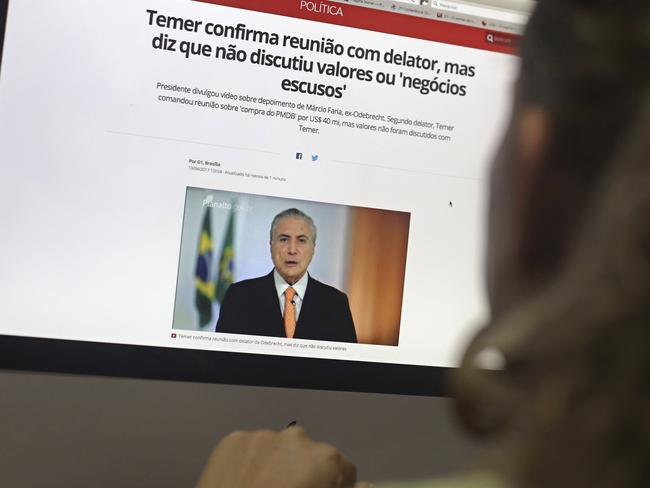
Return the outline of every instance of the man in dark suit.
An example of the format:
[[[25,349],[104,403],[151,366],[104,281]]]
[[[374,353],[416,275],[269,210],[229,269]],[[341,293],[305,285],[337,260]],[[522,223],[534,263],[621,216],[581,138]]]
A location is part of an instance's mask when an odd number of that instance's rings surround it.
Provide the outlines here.
[[[290,208],[276,215],[272,222],[270,234],[270,250],[275,269],[268,275],[235,283],[229,287],[222,303],[216,328],[218,332],[344,342],[358,342],[347,297],[344,293],[309,276],[307,269],[314,255],[317,230],[312,218],[296,208]]]

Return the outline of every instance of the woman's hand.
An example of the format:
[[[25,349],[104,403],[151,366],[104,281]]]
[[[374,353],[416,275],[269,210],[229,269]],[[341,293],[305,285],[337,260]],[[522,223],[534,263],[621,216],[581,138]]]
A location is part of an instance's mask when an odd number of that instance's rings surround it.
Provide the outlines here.
[[[212,453],[196,488],[351,488],[355,486],[356,478],[356,468],[333,446],[311,440],[301,427],[291,427],[279,432],[268,431],[242,432],[234,432],[223,439]]]

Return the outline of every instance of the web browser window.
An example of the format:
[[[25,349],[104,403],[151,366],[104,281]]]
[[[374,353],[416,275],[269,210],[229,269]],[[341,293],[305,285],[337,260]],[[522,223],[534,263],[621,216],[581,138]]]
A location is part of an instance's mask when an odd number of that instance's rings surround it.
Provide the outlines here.
[[[510,110],[511,89],[518,65],[515,46],[525,14],[505,16],[504,10],[439,1],[387,2],[376,0],[323,1],[115,0],[111,2],[9,0],[0,77],[0,213],[3,225],[0,247],[0,335],[428,366],[456,366],[460,349],[488,315],[482,277],[487,170]],[[283,294],[290,284],[297,295]]]

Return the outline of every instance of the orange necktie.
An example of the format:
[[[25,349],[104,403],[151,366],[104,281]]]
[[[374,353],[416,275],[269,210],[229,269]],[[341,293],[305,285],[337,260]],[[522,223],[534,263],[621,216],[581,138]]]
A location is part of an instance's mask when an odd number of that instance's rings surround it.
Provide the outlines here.
[[[295,306],[293,302],[296,292],[291,286],[284,291],[285,298],[284,311],[284,323],[286,335],[289,338],[293,338],[295,331],[296,327]]]

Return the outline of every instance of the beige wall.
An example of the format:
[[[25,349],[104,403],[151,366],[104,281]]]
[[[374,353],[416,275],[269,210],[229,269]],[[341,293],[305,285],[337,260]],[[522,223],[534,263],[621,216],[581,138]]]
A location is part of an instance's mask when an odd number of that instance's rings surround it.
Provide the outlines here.
[[[280,428],[294,418],[319,439],[334,443],[357,463],[362,477],[374,480],[445,473],[470,465],[477,454],[477,448],[457,432],[447,413],[448,399],[246,387],[139,380],[0,372],[0,486],[15,488],[27,487],[72,488],[191,487],[209,451],[218,438],[235,429]]]

